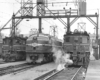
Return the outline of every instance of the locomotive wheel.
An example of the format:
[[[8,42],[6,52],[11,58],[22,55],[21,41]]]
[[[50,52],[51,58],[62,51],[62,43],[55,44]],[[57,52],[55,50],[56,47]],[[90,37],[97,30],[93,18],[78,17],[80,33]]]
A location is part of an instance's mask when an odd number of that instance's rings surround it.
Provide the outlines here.
[[[10,55],[6,55],[4,58],[4,60],[5,62],[9,62],[10,60]]]
[[[10,61],[16,61],[16,57],[15,56],[11,56],[10,59]]]
[[[4,58],[4,61],[7,62],[10,60],[8,58]]]

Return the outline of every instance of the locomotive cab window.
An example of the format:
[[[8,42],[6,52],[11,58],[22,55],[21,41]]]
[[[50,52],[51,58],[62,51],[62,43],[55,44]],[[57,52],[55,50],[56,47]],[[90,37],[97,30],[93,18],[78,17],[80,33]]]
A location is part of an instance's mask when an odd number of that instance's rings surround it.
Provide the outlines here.
[[[48,41],[38,40],[38,43],[43,44],[48,44],[50,42]]]
[[[3,42],[3,44],[9,44],[10,40],[8,39],[4,39]]]
[[[70,37],[66,37],[65,41],[68,42],[70,42]]]
[[[88,42],[87,37],[83,36],[85,37],[82,37],[82,43],[87,43]]]
[[[20,40],[21,41],[19,41],[21,45],[22,43],[22,45],[26,43],[24,40]]]
[[[15,39],[13,40],[13,44],[19,44],[19,40]]]
[[[82,37],[79,37],[79,43],[82,43]]]
[[[6,40],[3,40],[3,44],[6,44]]]
[[[21,44],[26,44],[26,43],[23,39],[23,43]]]
[[[90,42],[90,38],[88,36],[87,38],[87,43],[89,43]]]
[[[74,42],[77,43],[78,43],[78,37],[74,37]]]

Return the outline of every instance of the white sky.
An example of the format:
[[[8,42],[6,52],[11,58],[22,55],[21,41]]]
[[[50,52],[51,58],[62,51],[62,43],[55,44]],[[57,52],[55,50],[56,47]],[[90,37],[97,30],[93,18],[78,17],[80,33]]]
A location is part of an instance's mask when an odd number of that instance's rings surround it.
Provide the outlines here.
[[[14,12],[18,12],[16,11],[20,8],[20,4],[17,2],[20,2],[20,0],[0,0],[0,27],[2,27],[11,17],[13,13]],[[58,32],[59,38],[62,38],[64,33],[65,33],[64,26],[57,20],[49,19],[45,19],[44,21],[43,19],[42,25],[44,29],[43,32],[45,33],[49,33],[49,26],[53,25],[57,25],[58,27]],[[28,34],[31,28],[38,28],[38,20],[36,19],[32,20],[31,20],[27,22],[26,20],[22,21],[18,26],[21,31],[21,33],[26,34]],[[87,2],[87,7],[88,13],[94,13],[94,15],[96,11],[100,9],[100,0],[86,0]],[[90,33],[94,33],[94,26],[86,19],[81,18],[81,20],[80,18],[77,22],[76,21],[72,27],[72,29],[73,31],[76,27],[77,29],[77,23],[81,22],[85,22],[86,24],[86,30]],[[9,31],[7,30],[3,30],[5,31],[1,31],[6,35],[9,34]],[[62,1],[60,0],[48,0],[51,1]],[[72,0],[61,0],[64,1],[74,1]],[[71,6],[73,5],[69,5],[67,6]]]

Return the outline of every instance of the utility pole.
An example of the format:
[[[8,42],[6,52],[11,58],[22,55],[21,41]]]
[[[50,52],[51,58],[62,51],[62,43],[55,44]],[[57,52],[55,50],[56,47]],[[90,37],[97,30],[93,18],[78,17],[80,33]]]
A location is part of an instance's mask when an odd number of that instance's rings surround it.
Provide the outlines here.
[[[97,16],[97,20],[96,33],[96,37],[97,49],[97,60],[100,59],[99,55],[100,56],[99,48],[98,37],[98,25],[99,21],[98,23],[99,19]],[[96,15],[97,15],[97,14],[96,13]]]
[[[70,18],[68,16],[67,21],[67,33],[70,33]]]
[[[15,27],[15,14],[13,14],[12,19],[12,27],[10,35],[12,37],[16,36],[15,35],[16,28]]]
[[[38,18],[39,20],[39,28],[38,29],[39,33],[42,33],[42,18],[39,17],[40,16],[44,16],[45,14],[45,0],[37,0],[37,16],[40,18]]]

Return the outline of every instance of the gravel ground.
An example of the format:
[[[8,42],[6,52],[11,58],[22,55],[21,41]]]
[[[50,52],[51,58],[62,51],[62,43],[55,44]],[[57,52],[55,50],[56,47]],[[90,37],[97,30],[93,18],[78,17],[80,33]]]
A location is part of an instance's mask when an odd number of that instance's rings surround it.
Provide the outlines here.
[[[0,77],[0,80],[33,80],[38,77],[42,75],[55,68],[56,68],[56,67],[55,63],[47,63],[49,64],[45,64],[34,68],[28,69],[30,70],[25,71],[15,74],[10,74]]]

